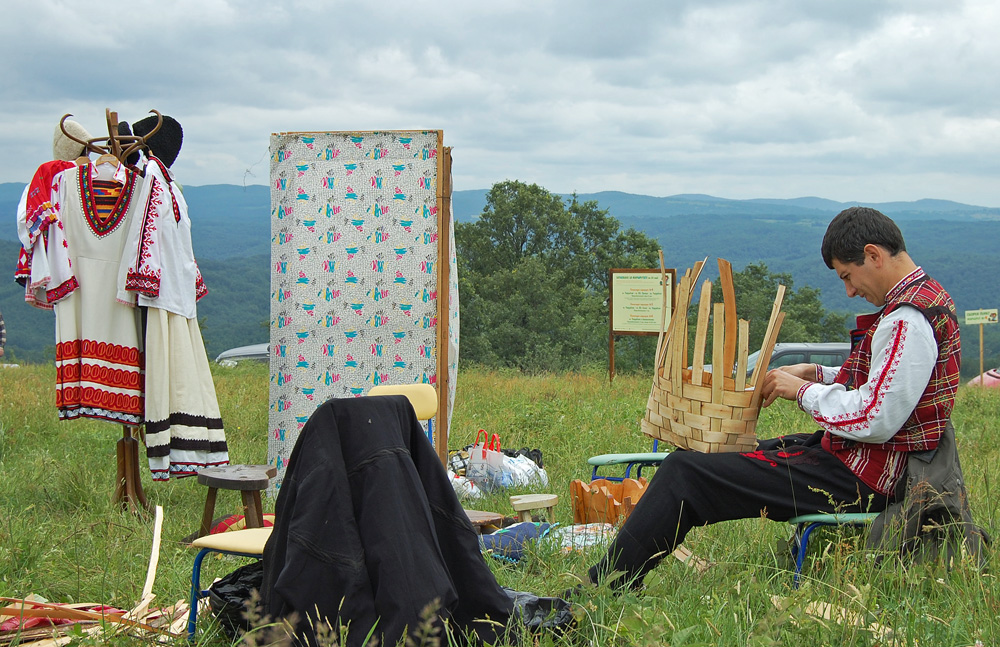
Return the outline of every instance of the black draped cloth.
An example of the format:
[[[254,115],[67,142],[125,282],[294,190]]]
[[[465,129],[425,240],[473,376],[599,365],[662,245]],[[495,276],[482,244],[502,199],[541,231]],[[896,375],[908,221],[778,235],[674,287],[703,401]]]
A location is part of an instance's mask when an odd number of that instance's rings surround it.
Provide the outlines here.
[[[445,619],[462,634],[474,633],[473,638],[492,643],[503,633],[512,612],[512,601],[498,584],[481,555],[478,538],[460,504],[445,471],[406,398],[401,395],[329,400],[318,408],[305,425],[294,447],[276,502],[275,526],[264,550],[263,608],[273,618],[284,618],[295,612],[299,618],[298,637],[315,645],[314,625],[319,618],[337,630],[342,624],[348,627],[347,646],[362,646],[370,632],[384,645],[391,645],[416,628],[427,605],[436,604],[436,624]]]

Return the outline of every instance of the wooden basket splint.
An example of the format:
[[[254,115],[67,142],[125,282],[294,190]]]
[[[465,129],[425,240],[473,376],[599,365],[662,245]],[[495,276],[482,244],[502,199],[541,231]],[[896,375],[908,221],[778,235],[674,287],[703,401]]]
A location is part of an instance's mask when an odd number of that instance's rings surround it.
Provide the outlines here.
[[[695,285],[706,260],[700,261],[686,271],[676,288],[675,308],[668,326],[662,326],[657,345],[654,378],[645,416],[641,423],[643,433],[682,448],[708,453],[755,450],[756,444],[755,428],[761,406],[761,386],[784,316],[780,309],[786,287],[779,285],[757,363],[750,378],[746,377],[749,329],[749,321],[737,319],[731,263],[718,259],[724,303],[711,304],[711,282],[706,280],[701,288],[692,360],[688,360],[688,312]],[[712,325],[711,371],[705,370],[705,357],[710,317]]]

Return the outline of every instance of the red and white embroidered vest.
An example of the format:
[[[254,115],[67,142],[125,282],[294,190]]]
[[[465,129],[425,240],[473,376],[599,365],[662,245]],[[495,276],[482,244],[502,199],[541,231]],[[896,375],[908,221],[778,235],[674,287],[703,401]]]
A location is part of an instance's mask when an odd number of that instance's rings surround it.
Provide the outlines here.
[[[826,433],[822,445],[834,454],[864,482],[878,491],[889,494],[894,490],[896,482],[905,469],[905,459],[894,453],[927,450],[936,447],[951,413],[959,380],[961,354],[959,328],[954,303],[942,286],[918,269],[888,294],[885,306],[878,314],[858,316],[858,330],[851,334],[855,347],[834,381],[851,390],[867,382],[871,361],[871,342],[878,324],[884,316],[902,305],[917,307],[932,326],[938,349],[938,357],[925,390],[911,415],[897,433],[888,441],[882,444],[862,443]]]

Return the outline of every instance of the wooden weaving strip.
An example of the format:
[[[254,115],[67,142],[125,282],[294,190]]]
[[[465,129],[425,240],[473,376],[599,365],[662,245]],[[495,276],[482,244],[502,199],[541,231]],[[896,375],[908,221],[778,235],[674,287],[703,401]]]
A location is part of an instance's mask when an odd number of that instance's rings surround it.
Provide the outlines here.
[[[710,312],[712,283],[707,280],[703,283],[700,297],[696,327],[694,352],[692,364],[693,368],[691,383],[695,385],[703,385],[703,376],[704,358]],[[713,366],[713,371],[717,369]]]
[[[761,353],[761,357],[767,358],[771,357],[778,333],[785,316],[785,312],[780,312],[776,318],[776,326],[765,340]],[[762,395],[762,385],[767,369],[760,371],[755,382],[754,393],[754,397],[752,406],[755,408],[759,407]],[[758,367],[762,363],[758,360]]]
[[[723,304],[716,304],[714,310],[713,349],[713,366],[712,395],[711,402],[721,404],[724,380],[727,369],[724,363],[725,335],[725,317]]]
[[[736,360],[737,338],[737,321],[736,302],[731,263],[719,257],[718,262],[720,277],[720,285],[722,290],[725,307],[725,317],[726,325],[724,363],[727,375]]]
[[[658,253],[659,264],[661,276],[661,283],[663,295],[662,299],[660,328],[657,340],[656,348],[654,359],[658,360],[661,355],[661,351],[667,331],[667,325],[666,316],[669,294],[666,288],[666,276],[667,276],[662,248]],[[654,375],[659,364],[657,361],[654,366]]]
[[[735,387],[737,391],[743,391],[746,386],[746,374],[748,358],[749,328],[749,321],[740,319],[738,329],[738,358],[735,379]]]

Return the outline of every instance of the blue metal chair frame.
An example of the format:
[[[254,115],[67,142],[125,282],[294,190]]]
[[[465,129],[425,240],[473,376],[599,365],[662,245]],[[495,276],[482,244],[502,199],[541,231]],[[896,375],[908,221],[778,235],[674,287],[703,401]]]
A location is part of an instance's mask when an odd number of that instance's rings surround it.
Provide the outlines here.
[[[658,444],[658,439],[654,439],[653,452],[649,453],[637,453],[605,454],[589,457],[588,463],[592,468],[591,481],[601,478],[611,481],[619,482],[626,478],[631,478],[631,473],[633,466],[637,466],[635,478],[640,478],[643,467],[658,467],[670,452],[657,452]],[[606,476],[602,477],[597,473],[601,467],[616,466],[625,464],[625,472],[622,477]]]
[[[838,514],[819,513],[813,514],[800,515],[787,521],[794,526],[794,540],[796,564],[794,575],[794,589],[799,588],[802,570],[810,536],[815,529],[822,526],[838,526],[842,525],[861,526],[869,524],[877,517],[879,513],[842,513]]]
[[[202,562],[204,558],[208,553],[215,552],[231,555],[255,558],[260,559],[263,555],[229,551],[209,548],[203,548],[198,554],[195,559],[192,573],[191,600],[188,623],[188,640],[193,642],[195,634],[197,618],[197,609],[199,600],[208,596],[210,592],[206,589],[202,590],[200,586],[200,571]]]
[[[195,558],[192,571],[190,606],[187,629],[187,636],[189,643],[194,641],[197,620],[198,602],[209,595],[209,590],[201,588],[200,579],[201,566],[204,559],[209,553],[217,553],[259,559],[263,558],[263,544],[270,532],[262,533],[255,533],[260,530],[270,531],[270,527],[266,529],[250,529],[210,535],[197,539],[192,543],[196,547],[202,547]],[[260,550],[242,550],[226,548],[223,544],[226,540],[235,540],[232,545],[241,546],[236,536],[247,532],[254,532],[257,539],[263,539],[260,544]],[[217,544],[214,546],[199,546],[199,542],[211,542]],[[247,544],[243,544],[244,549]]]

